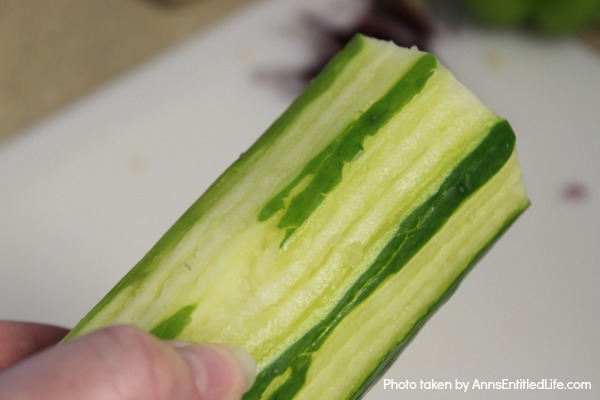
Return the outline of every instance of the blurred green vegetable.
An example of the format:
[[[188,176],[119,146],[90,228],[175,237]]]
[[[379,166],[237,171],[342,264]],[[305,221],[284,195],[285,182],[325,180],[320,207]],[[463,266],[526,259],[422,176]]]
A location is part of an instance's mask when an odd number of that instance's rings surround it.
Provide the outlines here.
[[[470,13],[483,23],[492,25],[505,26],[511,26],[521,23],[529,14],[532,7],[532,0],[462,0],[463,3]]]
[[[600,0],[536,0],[535,3],[539,3],[537,9],[535,16],[535,22],[539,29],[546,32],[558,34],[574,32],[578,31],[586,27],[600,15]]]
[[[464,6],[470,14],[482,23],[495,26],[514,27],[527,25],[541,32],[555,35],[576,33],[586,28],[600,17],[600,0],[461,0]]]

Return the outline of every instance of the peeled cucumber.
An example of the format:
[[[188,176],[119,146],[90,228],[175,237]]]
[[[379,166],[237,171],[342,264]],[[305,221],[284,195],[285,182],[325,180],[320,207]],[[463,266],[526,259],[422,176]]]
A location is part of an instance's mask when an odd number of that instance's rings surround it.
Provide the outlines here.
[[[72,331],[66,340],[104,326],[123,323],[136,325],[163,339],[234,344],[248,350],[258,362],[258,377],[244,399],[358,399],[390,365],[430,315],[450,295],[470,268],[529,205],[516,154],[515,136],[508,122],[484,105],[430,54],[358,35],[330,63],[278,120],[198,199],[141,260]]]

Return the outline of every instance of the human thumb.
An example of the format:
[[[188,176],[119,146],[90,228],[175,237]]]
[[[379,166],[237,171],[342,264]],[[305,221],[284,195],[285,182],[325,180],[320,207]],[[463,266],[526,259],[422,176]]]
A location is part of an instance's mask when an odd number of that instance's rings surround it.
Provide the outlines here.
[[[62,400],[86,399],[93,400],[228,400],[239,399],[252,384],[256,367],[250,356],[241,350],[219,345],[199,345],[161,341],[138,329],[128,326],[114,326],[97,331],[44,351],[9,368],[0,375],[0,400],[31,400],[35,399]]]

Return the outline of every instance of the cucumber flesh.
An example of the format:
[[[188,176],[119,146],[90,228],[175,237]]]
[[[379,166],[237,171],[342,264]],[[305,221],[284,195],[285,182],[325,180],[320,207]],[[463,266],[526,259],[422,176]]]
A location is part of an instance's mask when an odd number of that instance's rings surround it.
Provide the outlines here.
[[[430,314],[446,299],[466,272],[529,204],[516,155],[514,134],[509,124],[482,103],[429,54],[359,35],[330,63],[288,110],[201,196],[148,253],[71,332],[69,339],[109,324],[124,323],[137,325],[161,338],[201,342],[229,343],[246,349],[256,358],[260,374],[245,399],[359,398],[402,350]]]

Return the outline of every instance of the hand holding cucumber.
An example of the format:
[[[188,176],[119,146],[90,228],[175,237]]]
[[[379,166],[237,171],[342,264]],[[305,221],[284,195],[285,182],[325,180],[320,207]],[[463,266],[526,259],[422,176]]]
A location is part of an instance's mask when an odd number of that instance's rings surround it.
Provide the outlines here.
[[[205,400],[219,399],[226,400],[239,399],[253,381],[253,361],[238,350],[216,345],[193,345],[185,343],[160,341],[139,329],[127,326],[115,326],[103,329],[70,342],[53,347],[68,331],[63,328],[40,324],[0,321],[0,399],[45,399],[49,400],[94,399],[132,400],[141,399],[165,400],[179,398]]]

